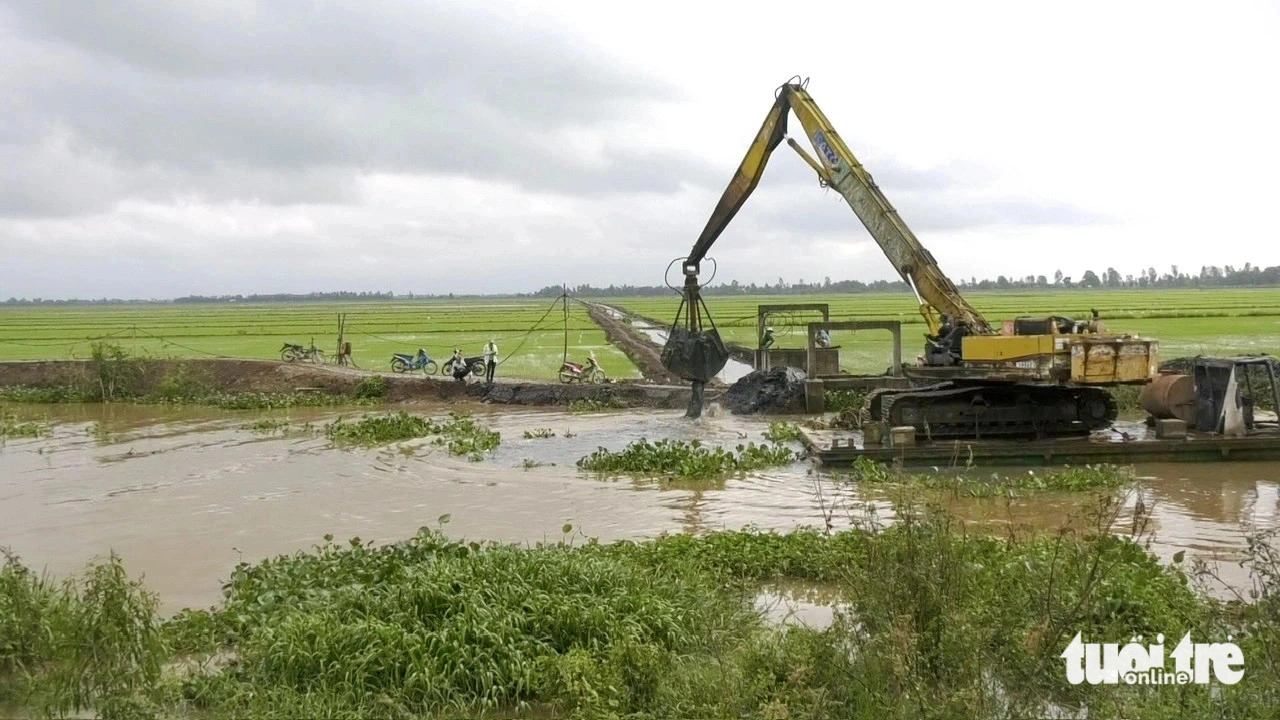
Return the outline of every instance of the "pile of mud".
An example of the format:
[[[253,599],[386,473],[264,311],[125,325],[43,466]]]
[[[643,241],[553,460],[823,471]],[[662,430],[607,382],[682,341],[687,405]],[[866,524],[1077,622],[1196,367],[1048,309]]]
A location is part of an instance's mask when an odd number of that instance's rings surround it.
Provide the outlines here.
[[[753,371],[736,382],[718,399],[723,408],[737,414],[788,413],[805,411],[805,372],[795,368],[780,367],[767,370]]]

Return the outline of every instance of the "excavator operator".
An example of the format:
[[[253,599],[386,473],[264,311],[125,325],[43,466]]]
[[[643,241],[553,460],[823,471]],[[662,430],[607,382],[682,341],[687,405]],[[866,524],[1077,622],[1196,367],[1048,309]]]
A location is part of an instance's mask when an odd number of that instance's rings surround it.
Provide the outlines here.
[[[939,329],[936,335],[926,335],[927,345],[925,362],[930,365],[950,366],[958,364],[961,357],[961,346],[963,338],[970,334],[966,326],[953,323],[950,316],[944,313],[940,317]]]

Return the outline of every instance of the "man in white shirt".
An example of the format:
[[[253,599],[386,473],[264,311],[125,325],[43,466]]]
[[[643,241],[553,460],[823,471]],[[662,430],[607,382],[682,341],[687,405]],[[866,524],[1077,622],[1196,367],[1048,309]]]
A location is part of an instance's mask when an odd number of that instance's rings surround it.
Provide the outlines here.
[[[496,339],[491,338],[484,348],[484,358],[486,370],[486,382],[491,383],[493,382],[496,365],[496,357],[498,353],[498,349],[496,343]]]

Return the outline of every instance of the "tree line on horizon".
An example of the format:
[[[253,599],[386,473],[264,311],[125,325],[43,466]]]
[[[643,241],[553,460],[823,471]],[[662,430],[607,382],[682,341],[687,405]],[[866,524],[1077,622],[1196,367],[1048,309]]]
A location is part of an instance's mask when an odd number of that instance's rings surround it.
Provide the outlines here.
[[[1247,263],[1241,268],[1230,266],[1202,266],[1197,275],[1182,272],[1176,264],[1162,275],[1153,266],[1137,274],[1122,274],[1111,266],[1102,271],[1086,270],[1078,280],[1057,270],[1051,279],[1045,275],[1028,275],[1017,279],[1001,275],[994,279],[962,278],[955,282],[961,290],[1007,290],[1129,288],[1144,289],[1220,287],[1257,287],[1280,286],[1280,265],[1263,268]],[[781,276],[775,284],[741,284],[737,280],[706,286],[702,291],[708,295],[742,295],[765,294],[769,295],[838,293],[847,294],[875,292],[909,292],[910,288],[902,281],[877,280],[869,283],[855,280],[832,281],[828,276],[819,281],[788,283]],[[576,294],[607,297],[660,295],[674,292],[670,287],[660,286],[611,285],[605,288],[580,285],[569,289]],[[541,297],[555,297],[562,292],[561,286],[547,286],[533,295]]]
[[[1135,288],[1140,289],[1280,286],[1280,266],[1260,267],[1247,262],[1243,267],[1225,266],[1202,266],[1197,275],[1184,272],[1175,264],[1163,275],[1152,266],[1136,274],[1123,274],[1111,267],[1101,271],[1086,270],[1078,280],[1057,270],[1051,278],[1045,275],[1027,275],[1023,277],[998,276],[994,279],[960,278],[956,285],[962,290],[1005,290]],[[314,301],[358,301],[363,302],[485,298],[558,297],[566,287],[552,284],[534,292],[478,294],[431,294],[366,291],[330,291],[326,292],[218,295],[188,295],[171,300],[106,298],[78,299],[8,298],[3,305],[66,305],[170,303],[177,304],[301,302]],[[736,280],[706,286],[703,291],[708,295],[797,295],[831,293],[848,294],[887,292],[909,292],[910,288],[902,281],[879,280],[868,282],[853,280],[832,281],[830,277],[809,283],[802,279],[790,284],[780,277],[775,284],[740,283]],[[605,297],[652,296],[669,294],[674,291],[667,286],[614,285],[603,287],[581,284],[566,289],[575,295]]]

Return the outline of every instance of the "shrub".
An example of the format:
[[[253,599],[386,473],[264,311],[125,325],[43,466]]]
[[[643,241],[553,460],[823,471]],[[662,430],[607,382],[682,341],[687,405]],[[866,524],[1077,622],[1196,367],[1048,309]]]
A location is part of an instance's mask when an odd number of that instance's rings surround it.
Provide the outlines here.
[[[356,385],[352,392],[353,397],[360,400],[380,400],[386,397],[388,393],[388,386],[384,377],[380,375],[373,375],[364,378]]]
[[[131,356],[121,345],[100,341],[91,344],[91,355],[97,386],[98,399],[105,402],[134,397],[139,391],[139,384],[143,376],[141,361]]]
[[[158,382],[150,395],[155,399],[164,402],[193,402],[214,394],[208,376],[193,372],[187,365],[183,364],[175,367]]]

